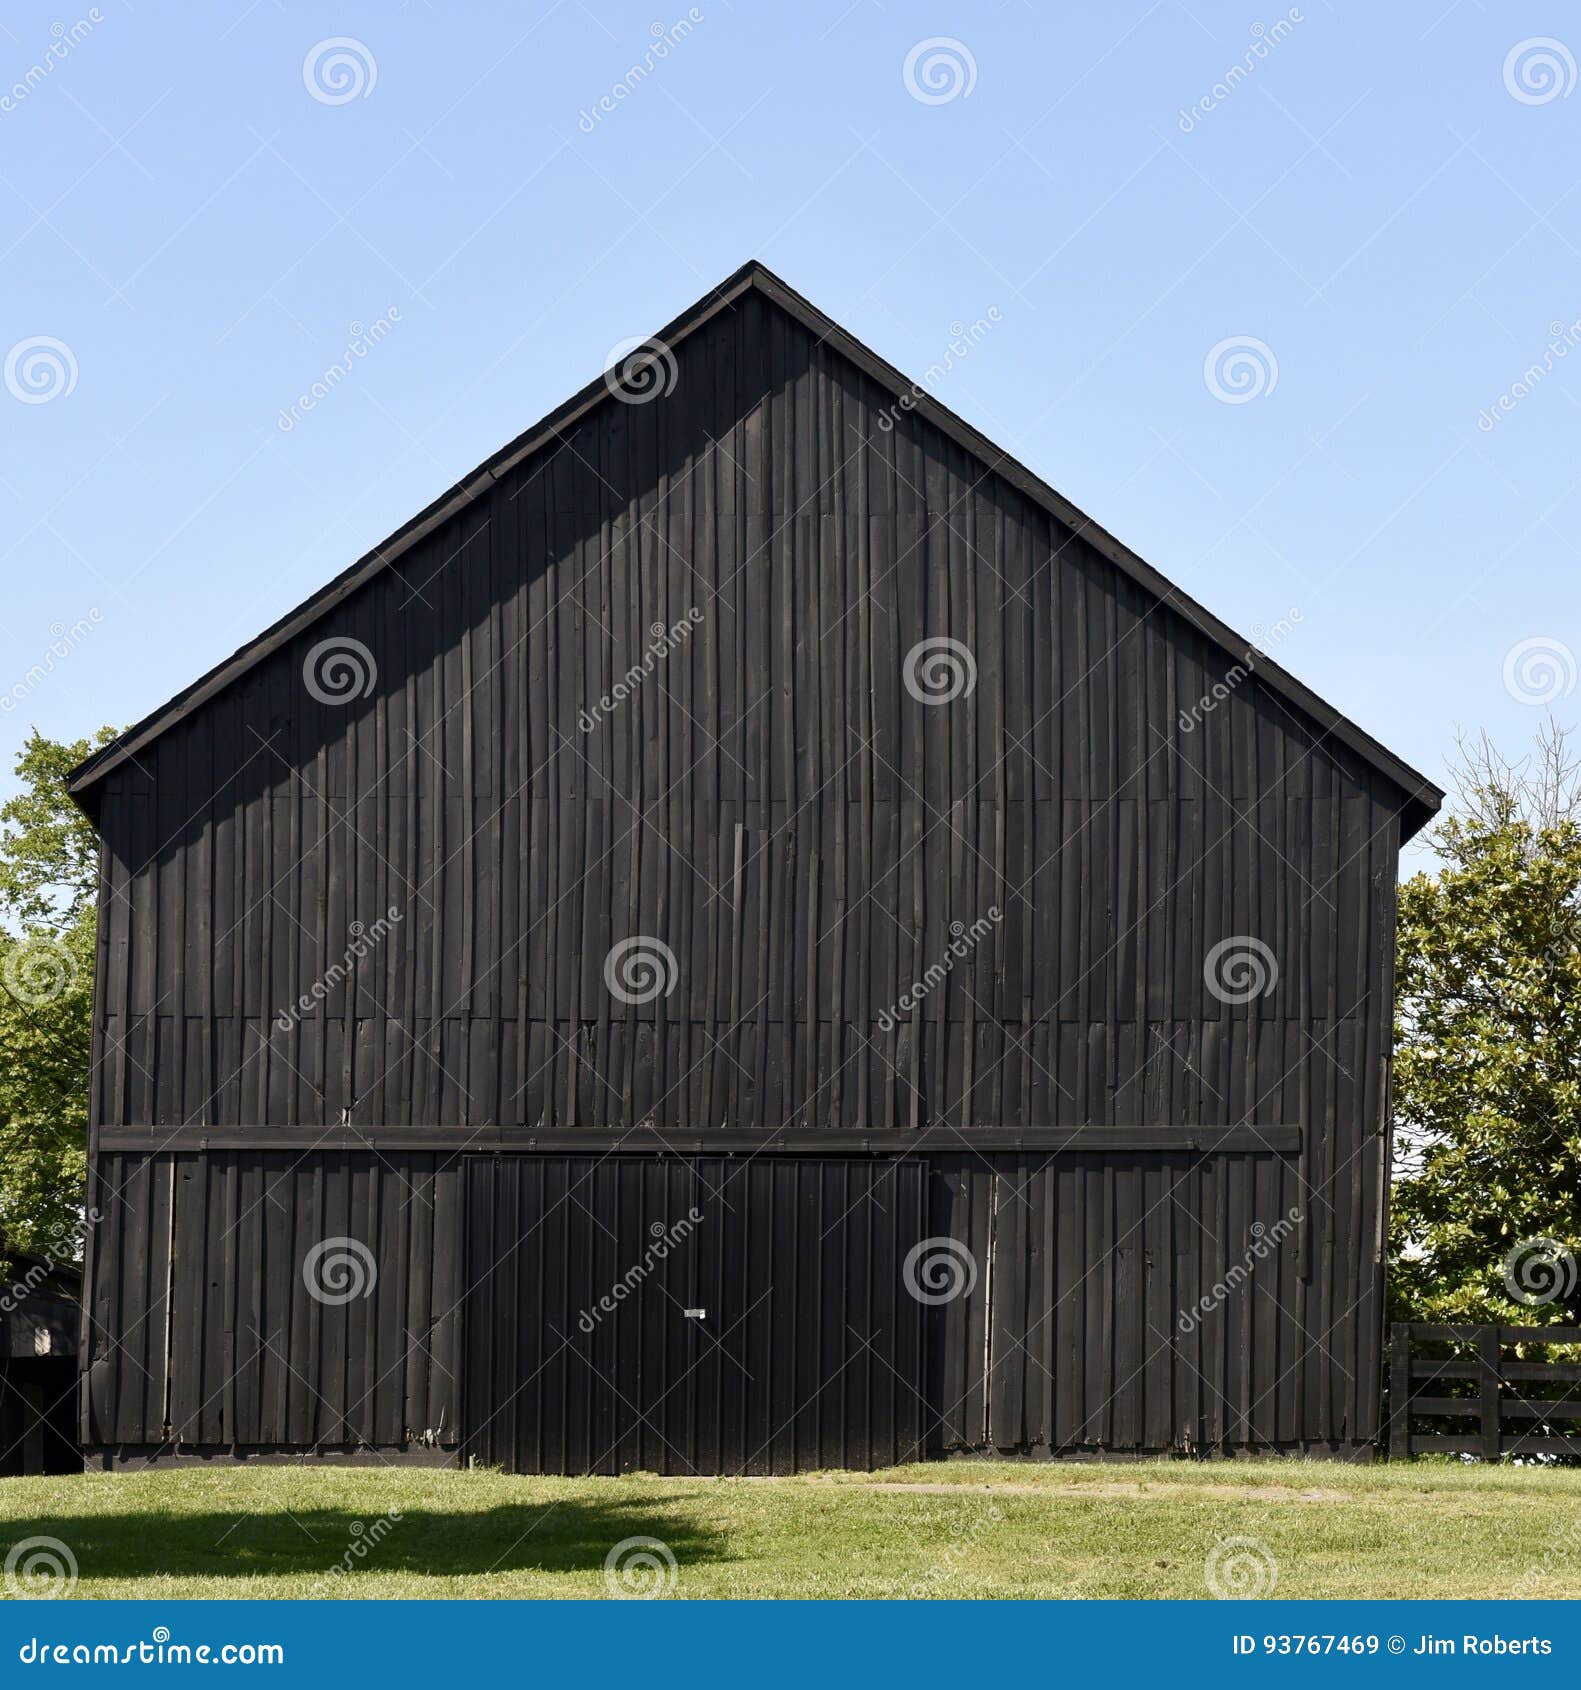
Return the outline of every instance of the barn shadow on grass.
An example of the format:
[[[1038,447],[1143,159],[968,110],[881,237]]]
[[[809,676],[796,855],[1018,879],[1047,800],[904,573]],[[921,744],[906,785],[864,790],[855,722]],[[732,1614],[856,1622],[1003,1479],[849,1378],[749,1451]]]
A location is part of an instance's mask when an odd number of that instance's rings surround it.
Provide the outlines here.
[[[725,1559],[724,1540],[672,1505],[683,1500],[659,1492],[610,1502],[576,1499],[463,1511],[417,1505],[399,1516],[339,1508],[197,1513],[60,1513],[22,1523],[9,1521],[0,1535],[54,1535],[72,1549],[84,1580],[151,1577],[256,1578],[332,1575],[336,1586],[349,1591],[363,1576],[381,1574],[446,1576],[533,1571],[551,1573],[599,1572],[614,1547],[633,1537],[657,1538],[682,1565]]]

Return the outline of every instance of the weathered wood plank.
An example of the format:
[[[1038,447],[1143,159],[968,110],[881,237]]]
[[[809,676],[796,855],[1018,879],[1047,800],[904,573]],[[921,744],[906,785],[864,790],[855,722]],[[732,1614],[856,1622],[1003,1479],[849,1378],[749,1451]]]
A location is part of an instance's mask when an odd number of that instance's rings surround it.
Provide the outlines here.
[[[136,760],[120,761],[95,800],[105,843],[93,1096],[96,1158],[190,1158],[95,1255],[89,1308],[135,1351],[116,1368],[115,1434],[162,1436],[160,1239],[174,1213],[173,1296],[193,1317],[201,1384],[171,1377],[171,1417],[184,1436],[389,1439],[455,1425],[461,1232],[445,1157],[459,1150],[955,1156],[976,1241],[1008,1254],[998,1304],[950,1317],[961,1407],[939,1415],[953,1437],[1016,1444],[1367,1443],[1377,1435],[1385,1087],[1394,852],[1420,808],[1375,754],[1254,664],[1233,681],[1217,626],[974,436],[925,406],[899,406],[879,364],[755,281],[688,334],[668,391],[649,404],[588,396],[410,529],[392,563],[335,587],[318,622],[282,624],[232,685],[198,692]],[[294,1273],[311,1233],[374,1231],[396,1300],[369,1312],[312,1303]],[[1301,1208],[1300,1259],[1261,1264],[1189,1332],[1171,1331],[1295,1200]],[[344,698],[307,688],[308,657],[329,636],[358,642],[363,670]],[[1243,997],[1207,976],[1223,946],[1272,956],[1268,988]],[[605,963],[626,942],[653,965],[624,996],[609,989]],[[1003,1155],[1043,1206],[1039,1223],[981,1170]],[[277,1336],[307,1361],[308,1397],[268,1349]],[[930,682],[925,643],[958,648]]]

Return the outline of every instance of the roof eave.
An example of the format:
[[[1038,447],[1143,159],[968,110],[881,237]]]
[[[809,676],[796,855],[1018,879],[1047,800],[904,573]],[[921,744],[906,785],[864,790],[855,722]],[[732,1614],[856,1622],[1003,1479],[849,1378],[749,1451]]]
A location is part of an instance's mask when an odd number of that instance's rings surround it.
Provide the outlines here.
[[[1276,692],[1385,776],[1401,792],[1401,844],[1430,822],[1446,794],[1282,668],[1249,648],[1249,643],[1040,478],[876,354],[756,260],[751,260],[649,338],[674,346],[754,286],[887,389],[908,399],[908,407],[1022,492],[1224,650],[1250,665]],[[474,501],[496,481],[609,395],[601,375],[512,441],[307,600],[70,772],[66,789],[91,818],[95,815],[94,790],[107,774],[360,587],[371,576]]]

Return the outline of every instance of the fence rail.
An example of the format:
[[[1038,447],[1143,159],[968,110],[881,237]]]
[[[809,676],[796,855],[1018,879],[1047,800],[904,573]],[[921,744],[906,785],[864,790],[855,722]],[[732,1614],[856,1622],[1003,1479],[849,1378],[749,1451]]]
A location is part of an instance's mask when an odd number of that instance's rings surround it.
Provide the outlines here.
[[[1506,1345],[1581,1345],[1581,1327],[1527,1327],[1411,1323],[1393,1325],[1388,1450],[1392,1459],[1427,1452],[1467,1453],[1494,1461],[1504,1454],[1553,1454],[1581,1457],[1581,1431],[1558,1430],[1581,1418],[1581,1364],[1504,1357]],[[1417,1432],[1411,1428],[1415,1418],[1472,1422],[1463,1428]],[[1456,1394],[1453,1384],[1476,1383],[1477,1392]],[[1428,1344],[1449,1354],[1417,1354],[1418,1344]],[[1567,1387],[1557,1395],[1545,1395],[1546,1387]],[[1451,1386],[1448,1392],[1429,1390],[1442,1382]]]

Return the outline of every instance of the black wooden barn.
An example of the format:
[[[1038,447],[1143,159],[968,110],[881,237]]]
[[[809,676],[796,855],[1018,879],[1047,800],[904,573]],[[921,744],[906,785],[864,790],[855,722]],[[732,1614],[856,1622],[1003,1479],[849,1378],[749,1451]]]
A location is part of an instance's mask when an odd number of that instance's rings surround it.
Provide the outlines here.
[[[291,614],[77,770],[71,788],[103,836],[91,1157],[82,1438],[104,1462],[279,1453],[492,1462],[530,1471],[778,1471],[958,1452],[1366,1451],[1377,1438],[1396,857],[1443,795],[758,264],[751,263]]]

